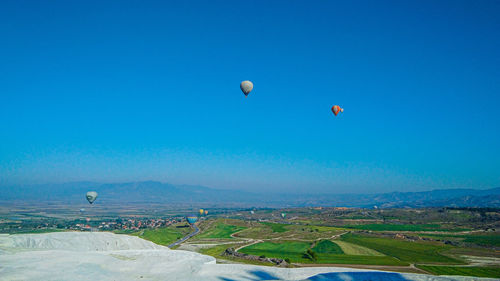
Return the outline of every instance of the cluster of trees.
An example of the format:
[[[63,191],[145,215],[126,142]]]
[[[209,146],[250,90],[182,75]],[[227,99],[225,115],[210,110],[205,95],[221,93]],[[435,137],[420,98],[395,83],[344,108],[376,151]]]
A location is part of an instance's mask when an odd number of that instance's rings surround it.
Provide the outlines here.
[[[302,256],[303,258],[308,259],[312,261],[316,261],[317,259],[317,255],[313,250],[309,248],[310,249],[307,249],[305,253]]]

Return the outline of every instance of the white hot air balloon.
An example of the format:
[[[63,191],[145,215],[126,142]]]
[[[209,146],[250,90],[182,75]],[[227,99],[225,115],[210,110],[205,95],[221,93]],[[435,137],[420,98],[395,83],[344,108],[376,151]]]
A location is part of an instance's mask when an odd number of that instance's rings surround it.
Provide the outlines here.
[[[253,87],[253,83],[250,81],[246,80],[242,82],[241,81],[240,88],[246,97],[248,97],[248,94],[252,91]]]
[[[86,193],[86,198],[89,202],[91,204],[95,201],[98,195],[97,192],[94,191],[90,191]]]

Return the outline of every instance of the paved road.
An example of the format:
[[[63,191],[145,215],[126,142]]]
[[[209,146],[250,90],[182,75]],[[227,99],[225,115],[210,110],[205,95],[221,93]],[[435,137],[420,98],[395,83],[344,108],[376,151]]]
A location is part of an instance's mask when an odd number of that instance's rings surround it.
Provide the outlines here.
[[[195,225],[192,226],[195,228],[195,231],[191,233],[179,240],[167,246],[167,247],[171,248],[180,244],[184,242],[190,238],[198,234],[199,232],[199,228]]]

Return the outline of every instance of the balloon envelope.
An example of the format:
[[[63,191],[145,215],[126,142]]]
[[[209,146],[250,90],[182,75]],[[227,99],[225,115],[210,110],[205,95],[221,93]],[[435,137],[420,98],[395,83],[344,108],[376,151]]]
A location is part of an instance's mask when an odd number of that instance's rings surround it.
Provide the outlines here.
[[[285,213],[281,213],[281,217],[284,218],[286,217],[286,214]]]
[[[89,191],[88,193],[87,191],[86,198],[89,202],[91,204],[95,201],[98,195],[97,192],[93,191]]]
[[[247,80],[242,82],[241,81],[240,88],[245,95],[246,97],[252,91],[253,87],[253,83],[250,81]]]
[[[197,222],[198,218],[198,217],[194,215],[190,215],[186,217],[186,221],[187,220],[189,224],[193,224]]]
[[[204,214],[204,210],[202,209],[200,209],[199,212],[200,215],[203,215]]]
[[[206,210],[204,211],[205,215],[208,215],[208,211]]]
[[[341,106],[335,105],[331,108],[333,109],[331,109],[335,116],[339,115],[338,114],[338,113],[343,112],[343,108],[339,107]]]

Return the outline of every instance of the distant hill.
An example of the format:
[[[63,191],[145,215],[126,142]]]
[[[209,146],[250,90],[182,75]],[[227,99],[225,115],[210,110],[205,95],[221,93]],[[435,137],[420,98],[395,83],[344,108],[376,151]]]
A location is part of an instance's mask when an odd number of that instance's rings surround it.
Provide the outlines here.
[[[70,203],[84,201],[84,194],[89,190],[94,190],[98,192],[100,202],[146,203],[209,203],[223,206],[240,205],[277,207],[326,206],[363,207],[371,208],[375,206],[382,208],[427,207],[500,207],[500,188],[496,188],[484,190],[472,189],[448,189],[417,192],[397,192],[374,194],[305,194],[257,193],[210,188],[202,186],[182,185],[175,185],[152,181],[144,181],[142,182],[120,183],[112,183],[76,182],[72,183],[14,186],[8,186],[0,187],[0,200],[45,201],[64,201]]]

